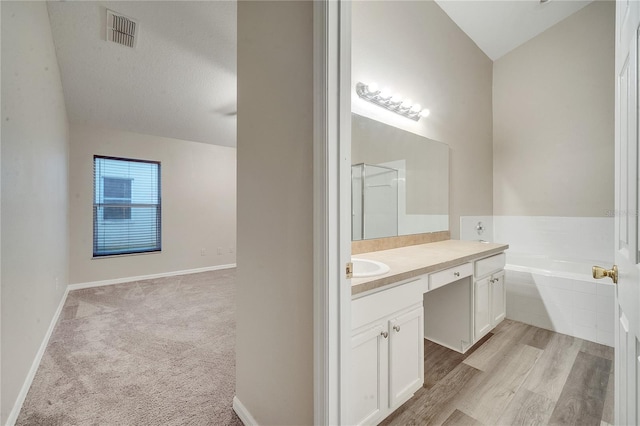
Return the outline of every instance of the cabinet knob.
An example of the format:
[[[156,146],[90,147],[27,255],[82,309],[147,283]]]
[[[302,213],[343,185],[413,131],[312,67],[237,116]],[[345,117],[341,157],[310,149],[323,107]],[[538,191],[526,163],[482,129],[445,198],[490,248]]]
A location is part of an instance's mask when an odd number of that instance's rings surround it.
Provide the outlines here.
[[[398,325],[394,325],[393,328],[396,332],[400,332],[400,326]]]
[[[388,332],[384,331],[382,331],[381,334],[384,338],[388,338]]]
[[[454,276],[459,277],[460,275],[460,273],[458,272],[454,272]]]

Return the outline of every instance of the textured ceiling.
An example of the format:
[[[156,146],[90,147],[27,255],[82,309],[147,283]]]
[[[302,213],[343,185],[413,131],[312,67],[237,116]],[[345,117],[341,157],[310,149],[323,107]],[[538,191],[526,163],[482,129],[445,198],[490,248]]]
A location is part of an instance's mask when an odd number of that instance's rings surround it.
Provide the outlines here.
[[[70,122],[114,128],[140,133],[227,146],[236,146],[236,3],[231,1],[194,2],[184,1],[160,1],[100,2],[49,2],[48,6],[53,35],[60,67],[66,104]],[[134,49],[105,41],[106,8],[123,14],[138,21],[138,42]]]
[[[465,0],[435,0],[438,4],[461,29],[468,35],[489,58],[495,60],[591,3],[591,0],[586,1],[578,0],[551,0],[543,4],[538,0],[507,0],[497,1],[477,0],[473,1]]]

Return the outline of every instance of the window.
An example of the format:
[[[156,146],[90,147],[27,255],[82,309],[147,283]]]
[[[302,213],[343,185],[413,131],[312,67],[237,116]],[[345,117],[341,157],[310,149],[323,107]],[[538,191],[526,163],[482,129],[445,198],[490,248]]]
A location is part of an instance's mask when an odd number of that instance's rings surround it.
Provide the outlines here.
[[[93,257],[161,251],[161,193],[160,162],[94,156],[94,195],[93,212],[94,220]]]
[[[104,201],[105,205],[103,213],[103,219],[108,220],[131,219],[131,209],[128,205],[131,205],[131,184],[132,180],[128,178],[103,177],[103,183]],[[126,207],[119,207],[107,206],[111,204],[122,204],[127,205]]]

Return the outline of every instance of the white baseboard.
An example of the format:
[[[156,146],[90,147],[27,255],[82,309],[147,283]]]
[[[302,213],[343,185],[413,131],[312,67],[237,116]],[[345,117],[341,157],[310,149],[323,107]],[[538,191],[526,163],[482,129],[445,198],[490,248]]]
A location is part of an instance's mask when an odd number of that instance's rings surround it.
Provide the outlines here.
[[[245,426],[259,426],[258,423],[247,409],[237,397],[238,396],[234,396],[233,401],[233,409],[240,419]]]
[[[31,385],[35,376],[52,334],[67,298],[69,290],[69,288],[67,287],[54,314],[47,331],[36,355],[29,371],[12,409],[4,426],[13,426],[16,422]]]
[[[233,264],[219,265],[193,269],[167,272],[162,273],[139,276],[128,277],[106,280],[97,281],[82,283],[71,284],[67,287],[69,291],[97,287],[124,283],[136,281],[183,275],[205,272],[219,270],[235,268],[237,264]]]

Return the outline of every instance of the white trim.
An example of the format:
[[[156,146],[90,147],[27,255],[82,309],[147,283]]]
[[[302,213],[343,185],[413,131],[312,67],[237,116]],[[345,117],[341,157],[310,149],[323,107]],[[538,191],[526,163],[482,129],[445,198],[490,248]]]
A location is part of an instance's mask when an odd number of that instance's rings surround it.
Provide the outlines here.
[[[338,190],[335,196],[338,201],[338,214],[333,230],[339,250],[338,285],[338,294],[339,324],[341,332],[337,337],[339,341],[340,371],[340,413],[339,424],[350,424],[350,385],[349,380],[351,372],[351,281],[346,278],[344,267],[351,258],[351,228],[352,224],[351,209],[351,94],[351,1],[341,1],[339,11],[339,28],[336,36],[339,53],[339,98],[337,102],[339,107],[337,128],[339,133],[336,143],[335,166]]]
[[[1,319],[2,315],[0,315],[0,367],[2,364],[2,339],[1,332],[2,328],[1,323]],[[0,290],[2,287],[2,277],[1,271],[0,273]],[[0,272],[2,268],[1,266],[2,262],[1,250],[0,251]],[[0,401],[2,401],[2,392],[1,390],[2,386],[0,386]],[[2,211],[1,206],[1,201],[2,197],[0,195],[0,212]],[[2,241],[1,234],[1,224],[0,227],[0,241]],[[1,69],[1,64],[2,60],[0,54],[0,71]],[[0,6],[0,23],[2,14]],[[0,151],[0,164],[2,164],[1,159],[1,148]],[[1,34],[0,36],[0,47],[1,45]],[[0,293],[0,300],[2,300],[1,297],[1,290]],[[2,222],[0,216],[0,225]],[[0,134],[0,142],[2,138]],[[0,384],[2,381],[0,376],[0,378]],[[67,226],[67,232],[68,230],[68,224]],[[2,175],[0,172],[0,176]],[[1,183],[0,186],[1,189]],[[1,243],[0,246],[1,248]],[[1,372],[1,367],[0,370]],[[1,409],[0,412],[1,414]]]
[[[67,288],[69,291],[103,286],[152,279],[198,273],[211,271],[236,268],[236,263],[230,264],[212,266],[192,269],[168,272],[146,275],[105,280],[82,283],[70,284]]]
[[[233,409],[240,419],[245,426],[259,426],[258,422],[256,421],[246,407],[241,402],[236,396],[234,396],[232,405]]]
[[[314,3],[314,220],[314,424],[319,425],[347,424],[347,368],[350,351],[350,314],[351,292],[344,268],[350,257],[351,238],[350,143],[343,146],[341,142],[350,142],[351,101],[350,95],[350,3],[346,1],[320,1]]]
[[[67,298],[69,288],[67,287],[61,299],[38,351],[35,356],[29,371],[12,409],[5,424],[7,426],[13,426],[16,422],[31,385],[35,376],[52,334]]]

